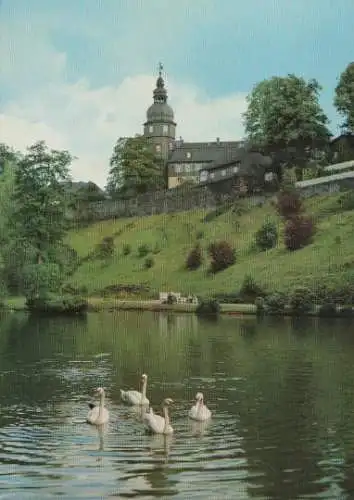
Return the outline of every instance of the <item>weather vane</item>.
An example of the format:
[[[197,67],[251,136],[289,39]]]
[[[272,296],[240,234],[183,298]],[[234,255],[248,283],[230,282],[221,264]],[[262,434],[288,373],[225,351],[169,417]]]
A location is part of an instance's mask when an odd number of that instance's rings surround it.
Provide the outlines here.
[[[158,66],[159,70],[159,75],[161,78],[162,74],[163,68],[163,65],[160,61]]]

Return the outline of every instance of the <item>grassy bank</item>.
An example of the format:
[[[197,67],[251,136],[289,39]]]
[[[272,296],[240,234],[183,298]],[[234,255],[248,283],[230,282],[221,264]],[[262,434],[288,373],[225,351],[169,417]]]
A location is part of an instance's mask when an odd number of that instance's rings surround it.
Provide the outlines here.
[[[283,224],[270,203],[258,208],[248,208],[246,202],[239,204],[236,211],[231,209],[214,217],[210,211],[202,210],[140,218],[112,220],[95,224],[69,233],[68,242],[78,253],[83,262],[69,281],[73,287],[86,287],[90,296],[100,294],[107,287],[118,284],[146,284],[155,292],[172,290],[204,296],[214,293],[229,293],[238,290],[246,273],[251,274],[258,284],[270,291],[288,291],[296,286],[312,286],[317,282],[331,287],[354,281],[354,261],[353,257],[354,239],[354,211],[342,211],[338,202],[340,194],[323,197],[316,197],[306,201],[306,211],[316,218],[318,229],[314,242],[309,246],[294,252],[287,251],[283,244]],[[215,275],[207,275],[208,262],[206,249],[211,241],[226,239],[236,248],[237,260],[235,265]],[[262,253],[254,248],[254,235],[265,220],[275,221],[280,233],[278,246]],[[205,257],[205,263],[196,271],[185,270],[185,258],[197,241],[201,244]],[[105,259],[89,258],[98,243],[106,236],[114,237],[115,249],[113,258]],[[138,247],[145,244],[151,249],[148,255],[153,261],[153,265],[149,270],[144,267],[145,258],[138,257]],[[129,247],[131,252],[124,256],[124,247]]]
[[[157,312],[168,311],[186,313],[194,313],[197,307],[193,304],[162,304],[156,300],[123,300],[112,297],[90,297],[88,299],[89,311],[96,312],[114,310],[133,310]],[[256,310],[255,306],[252,304],[221,304],[221,313],[230,313],[255,314]],[[25,299],[21,297],[15,297],[13,298],[7,298],[4,302],[3,308],[8,310],[19,311],[26,310]]]

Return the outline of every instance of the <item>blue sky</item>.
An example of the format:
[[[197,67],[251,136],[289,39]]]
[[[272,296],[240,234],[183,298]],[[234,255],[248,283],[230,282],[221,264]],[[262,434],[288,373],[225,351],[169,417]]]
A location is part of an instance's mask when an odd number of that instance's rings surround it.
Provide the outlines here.
[[[0,56],[1,62],[0,85],[0,137],[21,150],[38,139],[45,139],[51,147],[67,148],[80,158],[73,166],[74,178],[94,180],[103,186],[107,174],[108,160],[116,137],[140,132],[146,109],[151,102],[158,61],[162,60],[165,66],[168,89],[178,127],[178,134],[189,140],[236,139],[243,135],[241,115],[245,108],[245,96],[257,82],[275,75],[285,75],[290,72],[306,78],[317,78],[323,87],[321,102],[330,120],[333,133],[337,133],[339,120],[332,105],[333,93],[339,75],[354,58],[354,0],[348,0],[194,0],[139,0],[0,0]]]

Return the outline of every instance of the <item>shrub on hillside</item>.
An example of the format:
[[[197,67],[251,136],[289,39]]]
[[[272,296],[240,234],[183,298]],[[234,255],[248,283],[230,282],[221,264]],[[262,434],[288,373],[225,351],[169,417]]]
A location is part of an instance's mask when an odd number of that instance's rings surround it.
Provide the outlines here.
[[[235,251],[230,244],[226,241],[220,241],[218,242],[214,242],[210,244],[208,249],[211,260],[210,270],[212,273],[216,273],[225,269],[231,266],[235,263],[236,259]]]
[[[187,257],[186,262],[186,268],[189,270],[195,270],[199,268],[201,266],[202,262],[202,252],[201,248],[199,244],[198,244],[193,248],[191,249]]]
[[[298,215],[302,212],[303,208],[301,197],[299,192],[294,189],[288,187],[283,189],[278,193],[276,201],[276,208],[279,215],[285,219]]]
[[[265,293],[263,289],[257,284],[253,277],[247,274],[245,276],[241,286],[239,294],[242,300],[253,303],[257,297],[264,297]]]
[[[254,303],[256,307],[256,314],[259,315],[263,315],[265,311],[265,301],[264,297],[260,296],[261,297],[256,297]]]
[[[128,255],[131,253],[131,245],[129,244],[124,244],[123,247],[123,255],[127,256]]]
[[[150,250],[149,246],[147,244],[143,244],[138,247],[138,256],[142,258],[142,257],[146,257],[149,254]]]
[[[277,227],[275,223],[270,221],[264,223],[259,230],[255,233],[255,241],[256,245],[260,250],[264,251],[272,248],[276,246],[278,239],[278,234]]]
[[[346,192],[341,195],[338,201],[340,208],[344,211],[354,210],[354,191],[352,190],[351,190]]]
[[[311,243],[315,232],[315,225],[313,220],[310,216],[302,215],[298,215],[298,216],[288,219],[284,230],[284,243],[286,248],[291,251],[294,251],[304,247]]]
[[[310,289],[303,287],[297,287],[291,292],[289,300],[289,304],[292,312],[296,315],[300,315],[309,313],[313,307],[313,295]]]
[[[219,315],[220,313],[220,307],[219,303],[215,300],[202,300],[198,305],[196,309],[196,314],[199,316],[210,316],[215,317]]]
[[[202,231],[197,231],[196,234],[196,239],[198,240],[203,239],[204,235],[204,232]]]
[[[147,257],[144,262],[144,267],[145,269],[149,269],[153,267],[155,263],[154,259],[152,258],[154,257]]]
[[[86,298],[74,296],[64,296],[60,297],[53,295],[48,295],[45,297],[37,297],[27,298],[26,305],[30,312],[33,313],[55,315],[82,315],[87,313],[88,307],[88,302]]]
[[[282,293],[277,292],[275,293],[270,295],[265,298],[265,308],[267,313],[274,315],[279,315],[284,314],[285,308],[287,304],[288,301],[286,295]]]
[[[112,236],[108,236],[103,238],[101,242],[97,245],[97,256],[100,258],[109,258],[113,256],[115,248],[114,239]]]
[[[327,301],[329,302],[324,302],[320,307],[318,313],[320,317],[333,317],[337,316],[337,310],[336,305],[332,302]]]

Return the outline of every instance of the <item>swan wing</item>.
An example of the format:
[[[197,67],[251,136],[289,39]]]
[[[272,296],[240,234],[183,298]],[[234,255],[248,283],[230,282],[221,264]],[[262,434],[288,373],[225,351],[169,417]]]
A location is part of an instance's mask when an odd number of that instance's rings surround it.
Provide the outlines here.
[[[121,390],[121,399],[125,402],[132,405],[138,405],[142,404],[147,405],[149,404],[149,400],[145,397],[142,401],[142,393],[138,391],[134,390],[125,391]]]
[[[165,423],[165,419],[162,417],[151,412],[145,414],[143,420],[146,426],[147,426],[149,430],[156,434],[162,434],[164,430]]]

